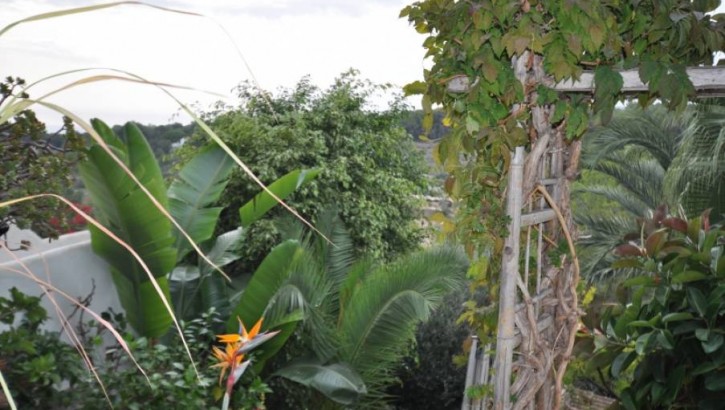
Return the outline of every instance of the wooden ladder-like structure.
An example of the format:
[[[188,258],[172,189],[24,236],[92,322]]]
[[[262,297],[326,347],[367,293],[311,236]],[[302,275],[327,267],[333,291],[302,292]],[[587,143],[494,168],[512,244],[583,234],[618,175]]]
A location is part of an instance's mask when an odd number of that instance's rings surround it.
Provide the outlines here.
[[[551,107],[531,105],[531,118],[537,137],[526,154],[523,147],[517,147],[512,155],[507,192],[507,212],[510,218],[509,234],[504,247],[500,280],[498,329],[495,350],[488,344],[482,347],[475,337],[471,346],[465,387],[476,385],[492,386],[493,396],[474,399],[464,397],[462,410],[555,409],[562,407],[563,379],[566,367],[570,360],[578,326],[579,310],[576,289],[579,279],[579,268],[573,241],[576,237],[570,209],[569,187],[577,176],[581,146],[580,141],[567,142],[560,129],[551,126],[550,119]],[[515,75],[524,84],[544,84],[560,92],[591,93],[593,89],[594,75],[587,71],[577,80],[555,84],[543,71],[542,56],[531,56],[528,51],[512,60]],[[689,67],[687,72],[699,97],[725,96],[725,67]],[[621,93],[632,94],[648,90],[636,70],[620,71],[624,83]],[[454,93],[468,90],[468,78],[460,77],[448,83],[448,90]],[[560,258],[551,254],[564,240],[570,252]],[[523,273],[519,270],[522,252],[524,256]]]
[[[560,194],[559,184],[563,178],[560,154],[555,151],[548,152],[544,160],[540,162],[538,184],[528,198],[524,198],[524,147],[517,147],[512,158],[507,191],[507,212],[510,218],[509,235],[505,243],[500,280],[500,294],[498,332],[495,350],[491,353],[492,345],[480,346],[476,336],[472,341],[465,387],[476,385],[491,385],[494,393],[493,398],[464,398],[463,410],[481,410],[489,408],[534,408],[534,403],[539,402],[539,408],[552,408],[557,394],[552,390],[556,385],[556,377],[551,377],[557,357],[567,350],[565,331],[556,331],[557,318],[562,312],[561,303],[571,304],[572,300],[554,292],[554,281],[566,282],[563,269],[545,269],[550,263],[546,254],[548,249],[556,245],[557,231],[561,229],[557,213],[546,200],[556,201]],[[520,258],[523,253],[525,262],[521,273]],[[511,403],[510,397],[517,397],[516,403]]]

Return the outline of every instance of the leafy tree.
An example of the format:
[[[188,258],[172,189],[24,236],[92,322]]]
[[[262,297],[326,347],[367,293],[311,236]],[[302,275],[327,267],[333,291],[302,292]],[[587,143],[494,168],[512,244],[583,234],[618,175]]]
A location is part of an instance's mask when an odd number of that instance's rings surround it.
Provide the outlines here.
[[[594,128],[587,135],[582,153],[583,163],[591,170],[574,189],[575,219],[585,232],[579,243],[582,247],[585,271],[592,278],[609,277],[612,273],[610,252],[626,233],[636,230],[636,220],[650,214],[662,203],[674,209],[684,204],[687,215],[700,214],[707,205],[716,205],[721,200],[722,170],[725,140],[715,128],[704,125],[716,120],[712,110],[700,107],[689,109],[681,114],[668,113],[664,107],[657,105],[644,110],[634,105],[615,113],[613,121],[606,125]],[[707,119],[700,113],[704,110],[709,113]],[[716,215],[722,210],[716,209],[712,215]]]
[[[359,251],[378,258],[389,258],[418,247],[421,232],[414,222],[418,214],[419,204],[413,195],[422,191],[426,184],[426,169],[421,157],[404,129],[398,126],[404,107],[400,99],[395,98],[384,111],[373,109],[371,102],[375,94],[388,89],[359,79],[355,70],[341,75],[329,89],[322,91],[303,78],[293,89],[283,91],[276,96],[256,91],[248,83],[239,87],[240,107],[210,114],[211,126],[235,152],[264,182],[272,181],[294,169],[315,167],[321,169],[319,177],[296,193],[288,203],[306,217],[312,220],[325,204],[335,204],[346,224],[351,227],[351,234]],[[245,263],[243,270],[251,270],[279,239],[271,219],[284,212],[275,211],[267,218],[249,227],[247,246],[242,250]],[[236,170],[219,204],[229,209],[221,214],[220,230],[227,230],[236,223],[231,209],[237,209],[243,198],[248,198],[258,189],[252,181]],[[193,149],[193,143],[183,149],[188,153]]]
[[[72,183],[71,170],[80,157],[83,141],[76,133],[69,118],[64,118],[64,127],[54,135],[49,135],[44,124],[37,119],[34,112],[30,110],[24,110],[5,123],[0,124],[0,201],[20,198],[34,194],[47,193],[64,194]],[[0,212],[0,233],[7,231],[8,224],[12,223],[21,228],[30,228],[41,236],[54,238],[67,227],[67,206],[54,199],[42,198],[34,201],[2,208]],[[19,78],[7,77],[0,85],[0,105],[13,98],[28,98],[27,94],[17,90],[23,88],[25,81]],[[56,221],[55,226],[51,221]]]

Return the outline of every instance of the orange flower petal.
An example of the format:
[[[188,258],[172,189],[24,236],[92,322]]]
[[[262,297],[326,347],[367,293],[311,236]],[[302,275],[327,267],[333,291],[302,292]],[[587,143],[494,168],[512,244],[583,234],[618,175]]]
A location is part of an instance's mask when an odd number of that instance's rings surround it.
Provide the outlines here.
[[[245,342],[249,340],[249,336],[245,327],[243,323],[239,317],[237,317],[239,324],[239,333],[241,336],[242,343],[243,342]]]
[[[217,337],[219,342],[222,343],[236,343],[240,341],[241,339],[240,335],[236,334],[226,334],[222,335],[218,335]]]
[[[260,318],[254,326],[250,331],[248,336],[248,340],[250,340],[254,338],[258,334],[261,329],[261,328],[263,321],[263,317],[260,317]]]

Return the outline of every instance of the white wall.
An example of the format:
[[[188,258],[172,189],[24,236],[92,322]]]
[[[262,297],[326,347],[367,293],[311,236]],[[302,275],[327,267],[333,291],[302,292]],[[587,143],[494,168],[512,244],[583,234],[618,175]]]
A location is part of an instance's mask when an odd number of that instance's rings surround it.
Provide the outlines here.
[[[9,288],[16,287],[24,293],[35,296],[43,294],[40,286],[31,279],[23,275],[29,271],[40,279],[50,283],[59,290],[76,299],[85,297],[92,291],[92,282],[95,282],[95,290],[90,308],[98,314],[111,307],[117,312],[123,312],[107,264],[91,250],[89,232],[85,231],[64,235],[57,240],[50,242],[46,239],[41,239],[32,232],[11,228],[7,235],[7,246],[12,249],[20,247],[20,240],[29,240],[31,245],[30,250],[22,250],[10,252],[4,248],[0,249],[0,296],[9,298]],[[42,305],[48,312],[49,318],[45,326],[47,330],[58,331],[62,328],[53,305],[46,294],[42,299]],[[69,315],[77,305],[55,292],[51,293],[65,316]],[[92,320],[91,316],[86,314],[84,320]],[[77,313],[73,319],[79,318]]]

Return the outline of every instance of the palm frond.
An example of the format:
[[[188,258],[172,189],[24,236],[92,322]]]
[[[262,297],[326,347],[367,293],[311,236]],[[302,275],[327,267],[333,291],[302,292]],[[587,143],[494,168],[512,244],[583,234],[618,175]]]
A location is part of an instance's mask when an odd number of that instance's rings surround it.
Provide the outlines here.
[[[650,209],[656,208],[663,200],[663,182],[665,175],[665,170],[656,161],[645,159],[637,155],[632,156],[625,153],[613,153],[604,160],[595,165],[593,169],[612,178],[617,184],[628,191],[631,195],[636,197]]]
[[[574,191],[575,194],[588,194],[600,196],[607,200],[615,202],[625,211],[633,217],[644,215],[647,210],[650,209],[648,205],[621,187],[613,187],[598,185],[596,186],[585,186],[577,187]]]
[[[590,166],[597,163],[609,154],[620,150],[626,147],[636,147],[646,152],[654,158],[664,169],[668,168],[676,153],[680,144],[692,130],[691,121],[691,114],[674,115],[661,106],[657,105],[644,110],[636,106],[630,106],[623,110],[616,113],[614,119],[607,125],[593,129],[585,137],[585,151],[582,158],[584,164]]]
[[[341,313],[339,332],[342,338],[341,359],[354,365],[366,381],[369,392],[376,392],[376,386],[382,386],[390,382],[389,365],[399,360],[407,343],[412,337],[417,323],[428,318],[430,313],[440,302],[446,293],[461,285],[467,266],[467,260],[460,251],[447,247],[442,247],[415,253],[391,265],[380,268],[372,272],[360,286],[355,289],[347,308]]]
[[[665,181],[665,191],[669,197],[678,199],[690,217],[696,215],[708,208],[713,208],[713,216],[718,220],[725,211],[725,108],[716,106],[707,108],[699,107],[697,121],[698,129],[684,142],[667,175]]]

